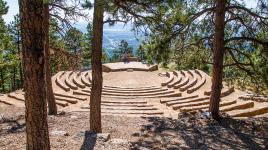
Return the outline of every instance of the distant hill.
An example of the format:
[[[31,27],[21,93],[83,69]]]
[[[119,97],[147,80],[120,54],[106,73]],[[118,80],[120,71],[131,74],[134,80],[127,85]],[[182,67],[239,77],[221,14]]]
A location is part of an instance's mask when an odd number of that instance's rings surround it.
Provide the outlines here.
[[[119,23],[112,26],[110,26],[107,24],[104,25],[103,45],[103,46],[106,51],[108,55],[108,56],[112,56],[113,52],[113,49],[117,47],[117,46],[121,40],[126,40],[133,49],[134,55],[141,41],[142,40],[137,40],[142,38],[140,37],[136,37],[133,31],[131,31],[131,24],[124,25],[123,23]],[[85,24],[80,24],[75,26],[80,29],[83,32],[85,32],[86,26]]]

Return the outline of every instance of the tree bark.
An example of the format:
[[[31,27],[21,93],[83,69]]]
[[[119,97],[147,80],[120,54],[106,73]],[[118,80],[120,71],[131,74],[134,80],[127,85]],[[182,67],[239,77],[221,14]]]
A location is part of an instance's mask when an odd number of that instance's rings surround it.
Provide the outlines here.
[[[48,132],[47,113],[45,74],[45,52],[46,32],[44,24],[45,17],[44,14],[44,9],[43,0],[20,0],[20,5],[22,42],[23,65],[24,77],[25,101],[25,108],[26,130],[26,141],[27,139],[26,148],[28,150],[49,150],[50,148],[49,136]]]
[[[4,82],[5,84],[4,80],[4,76],[3,69],[2,67],[0,75],[1,77],[2,90],[3,94],[5,91],[5,87]]]
[[[91,61],[92,65],[92,86],[90,100],[90,129],[95,132],[100,133],[102,132],[101,117],[101,101],[102,85],[103,81],[102,72],[102,64],[101,60],[102,56],[102,49],[103,29],[103,21],[104,5],[104,1],[102,0],[95,0],[94,7],[93,29],[92,50],[92,57]]]
[[[15,67],[18,67],[14,65],[13,68],[13,73],[12,86],[12,91],[15,91],[16,89],[16,72],[17,68]]]
[[[212,92],[210,98],[210,111],[212,115],[212,117],[216,120],[220,119],[219,112],[219,108],[220,98],[222,86],[223,66],[224,50],[224,30],[225,26],[224,24],[225,14],[226,0],[216,0],[216,5],[215,24],[215,35],[213,53],[213,57],[212,86]]]
[[[17,49],[20,61],[23,61],[21,59],[20,41],[20,36],[21,36],[18,28],[17,37]],[[20,87],[23,87],[23,76],[22,63],[21,62],[19,63],[19,67],[20,81]]]
[[[45,32],[43,33],[47,34],[45,36],[46,43],[45,41],[45,69],[46,87],[46,95],[48,106],[48,114],[51,115],[56,115],[57,113],[57,108],[55,99],[52,86],[51,75],[52,77],[50,59],[49,41],[48,35],[49,31],[49,8],[48,4],[45,4],[44,9],[45,13],[45,17],[44,24]]]

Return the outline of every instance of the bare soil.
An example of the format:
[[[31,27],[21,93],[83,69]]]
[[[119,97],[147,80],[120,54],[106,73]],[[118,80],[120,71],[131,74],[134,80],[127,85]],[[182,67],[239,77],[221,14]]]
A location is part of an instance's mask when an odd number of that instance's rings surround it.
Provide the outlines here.
[[[99,150],[123,150],[127,149],[140,150],[146,150],[150,149],[157,150],[167,149],[171,150],[182,149],[250,149],[254,150],[259,149],[268,149],[268,118],[251,118],[244,120],[233,119],[223,114],[223,119],[219,122],[213,120],[204,114],[198,113],[193,115],[191,114],[183,113],[179,115],[178,119],[171,119],[163,117],[152,117],[148,118],[136,117],[114,116],[103,116],[102,124],[103,126],[103,133],[110,133],[110,139],[107,141],[97,138],[93,133],[89,131],[89,114],[85,112],[73,112],[71,113],[61,113],[60,115],[48,117],[51,147],[51,148],[57,150],[74,150],[78,149],[83,150],[88,150],[92,149]],[[15,109],[6,109],[4,114],[2,113],[0,117],[0,150],[12,150],[25,149],[26,146],[25,131],[24,109]],[[60,134],[51,134],[56,131]]]

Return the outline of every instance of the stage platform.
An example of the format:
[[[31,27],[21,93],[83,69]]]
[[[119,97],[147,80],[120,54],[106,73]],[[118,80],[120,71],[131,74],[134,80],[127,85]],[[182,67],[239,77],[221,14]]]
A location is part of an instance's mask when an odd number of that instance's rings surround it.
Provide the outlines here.
[[[138,62],[134,61],[132,62],[126,63],[122,62],[110,63],[103,64],[103,72],[108,72],[125,71],[129,70],[138,71],[153,71],[158,70],[158,65],[153,65],[145,64],[141,62]]]

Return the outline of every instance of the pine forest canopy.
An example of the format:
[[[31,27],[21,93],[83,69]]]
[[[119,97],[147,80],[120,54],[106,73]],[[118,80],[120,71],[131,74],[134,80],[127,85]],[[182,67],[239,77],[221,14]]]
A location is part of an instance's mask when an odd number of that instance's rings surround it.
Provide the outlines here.
[[[121,40],[127,40],[128,44],[132,47],[134,55],[139,55],[141,51],[145,59],[151,63],[156,61],[166,66],[178,69],[199,68],[211,73],[212,54],[210,50],[212,45],[211,37],[213,37],[211,24],[214,20],[210,17],[213,15],[213,1],[200,2],[188,1],[171,1],[173,0],[152,6],[151,8],[157,8],[158,11],[148,9],[140,10],[152,16],[132,15],[140,9],[135,7],[128,17],[123,18],[122,16],[112,13],[113,9],[111,9],[107,18],[113,24],[113,17],[120,24],[110,27],[106,23],[104,27],[104,52],[103,56],[104,62],[114,61]],[[267,14],[266,1],[259,1],[253,4],[253,1],[231,1],[231,4],[237,5],[227,12],[226,37],[230,36],[227,47],[228,52],[225,58],[225,72],[224,77],[226,81],[231,84],[237,84],[242,88],[251,87],[255,87],[250,90],[261,91],[266,88],[268,83],[267,74],[267,49],[264,44],[262,47],[260,40],[265,42],[267,27],[267,20],[265,16]],[[60,12],[56,6],[65,3],[60,1],[56,1],[55,5],[51,5],[51,9],[55,8],[54,14],[51,15],[50,38],[51,47],[55,49],[59,48],[67,51],[72,54],[78,55],[81,60],[72,65],[64,62],[70,57],[58,57],[63,59],[58,61],[56,56],[52,60],[52,68],[55,73],[57,69],[62,69],[75,68],[89,65],[90,51],[85,51],[91,47],[90,38],[92,35],[92,24],[88,24],[85,29],[80,30],[81,26],[68,28],[68,20],[76,19],[79,15],[81,21],[84,16],[77,11],[82,9],[82,7],[76,8],[71,5],[67,8],[74,9],[74,13],[69,15],[66,11],[67,18],[61,18],[56,15]],[[1,1],[1,34],[3,35],[1,53],[1,68],[7,67],[7,70],[2,69],[2,92],[10,91],[21,87],[23,81],[21,77],[22,73],[20,59],[20,47],[19,18],[16,14],[11,21],[9,16],[9,23],[6,23],[4,19],[10,8],[5,1]],[[140,28],[145,28],[141,33],[148,30],[144,36],[144,40],[139,47],[134,34],[130,35],[131,25],[135,29],[134,32],[138,32]],[[132,21],[130,26],[129,22],[125,28],[123,24],[127,21]],[[10,5],[17,5],[16,1],[11,1]],[[187,20],[187,16],[192,16],[192,20]],[[77,1],[76,4],[82,4],[82,1]],[[257,40],[253,41],[252,37],[257,37]],[[246,37],[248,38],[237,38],[237,36]],[[56,55],[63,55],[63,54],[56,53]],[[143,4],[148,4],[145,0]],[[61,62],[60,66],[56,64]],[[253,17],[246,17],[249,15]],[[244,7],[245,5],[250,7]]]
[[[46,1],[40,0],[19,0],[19,12],[12,16],[12,20],[8,22],[3,18],[10,10],[9,4],[4,0],[0,0],[0,93],[9,93],[4,95],[12,99],[12,91],[20,90],[21,97],[14,97],[24,103],[26,131],[26,149],[50,149],[50,137],[48,125],[49,120],[47,115],[58,115],[58,105],[63,107],[68,106],[68,102],[77,103],[81,100],[89,101],[85,109],[89,110],[89,121],[90,129],[94,135],[102,132],[102,110],[103,102],[108,102],[104,108],[108,108],[107,114],[115,109],[108,110],[114,99],[124,98],[116,102],[117,109],[126,105],[129,109],[135,99],[141,97],[145,99],[152,96],[157,96],[159,104],[156,108],[151,108],[152,114],[165,114],[158,112],[158,106],[165,108],[161,103],[167,98],[181,97],[183,101],[171,100],[173,111],[186,106],[193,107],[193,111],[206,109],[214,120],[220,120],[220,106],[235,104],[239,100],[222,101],[223,97],[234,91],[234,87],[229,88],[225,83],[244,90],[250,90],[257,94],[268,94],[268,0],[256,0],[254,4],[248,1],[238,0],[120,0],[88,0],[50,0]],[[102,79],[107,75],[104,70],[108,72],[125,70],[127,75],[133,74],[134,68],[128,68],[130,56],[137,56],[141,62],[134,62],[130,64],[138,64],[143,67],[142,73],[153,71],[160,66],[161,70],[169,70],[165,73],[154,72],[154,77],[166,76],[168,80],[159,84],[159,86],[150,86],[137,88],[108,86]],[[142,99],[136,106],[141,108],[130,109],[128,113],[145,109],[154,105],[147,105],[147,100]],[[116,62],[118,66],[122,65],[127,68],[108,69],[106,62]],[[196,95],[191,93],[203,86],[205,83],[207,87]],[[77,21],[86,24],[84,31],[76,26]],[[117,25],[124,25],[128,31],[116,29]],[[102,101],[103,95],[112,96],[106,101]],[[181,79],[175,70],[189,70],[181,72]],[[253,102],[243,106],[249,108],[256,103]],[[174,85],[181,81],[184,76],[183,83],[175,87]],[[255,111],[268,111],[268,105],[264,110],[259,109]],[[237,109],[238,105],[227,109]],[[200,85],[194,85],[201,79]],[[116,111],[125,112],[124,108]],[[123,57],[124,63],[118,61]],[[171,84],[176,76],[177,81]],[[195,98],[188,101],[189,96]],[[175,113],[177,117],[181,110]],[[132,79],[128,83],[135,83]],[[147,81],[141,85],[148,85]],[[160,90],[152,94],[153,90]],[[247,7],[251,3],[253,7]],[[52,87],[58,85],[58,89]],[[198,77],[193,75],[199,73]]]

